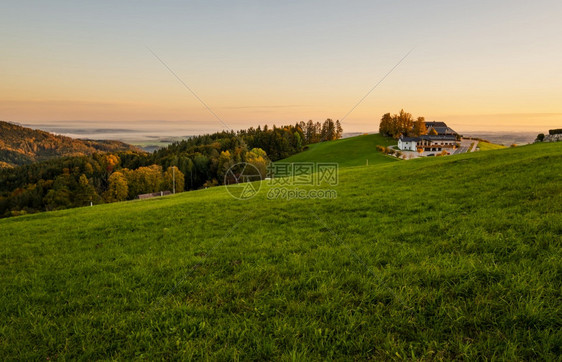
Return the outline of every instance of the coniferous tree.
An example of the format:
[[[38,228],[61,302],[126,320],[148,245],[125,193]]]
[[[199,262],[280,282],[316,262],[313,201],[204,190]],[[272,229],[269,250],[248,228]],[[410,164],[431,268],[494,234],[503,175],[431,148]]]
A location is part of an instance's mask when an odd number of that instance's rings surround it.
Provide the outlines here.
[[[78,183],[78,187],[76,191],[74,199],[74,203],[77,207],[90,205],[91,202],[97,204],[101,201],[94,188],[89,182],[89,181],[85,174],[82,174],[79,179]]]
[[[343,129],[339,120],[337,120],[336,123],[336,139],[341,139],[343,135]]]

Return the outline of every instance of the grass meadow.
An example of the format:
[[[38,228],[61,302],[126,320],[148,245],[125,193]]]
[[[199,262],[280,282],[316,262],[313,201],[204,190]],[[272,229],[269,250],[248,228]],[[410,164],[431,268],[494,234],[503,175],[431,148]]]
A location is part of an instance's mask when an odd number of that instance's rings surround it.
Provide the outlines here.
[[[507,147],[503,145],[480,141],[477,146],[480,150],[481,151],[485,151],[501,149],[505,148]]]
[[[562,350],[562,143],[541,144],[454,156],[395,162],[374,151],[366,157],[352,139],[334,142],[327,156],[320,151],[329,144],[317,144],[290,161],[341,161],[336,200],[291,200],[266,198],[268,186],[264,181],[257,196],[245,202],[231,198],[223,186],[156,199],[119,203],[31,215],[0,220],[0,356],[4,359],[180,359],[241,360],[412,359],[561,360]],[[374,136],[358,137],[365,147],[383,143]]]
[[[397,161],[398,159],[381,153],[376,150],[375,146],[380,145],[385,146],[394,145],[398,142],[390,138],[384,137],[379,134],[371,134],[352,137],[329,142],[323,142],[309,145],[309,149],[281,161],[279,162],[336,162],[341,167],[368,165],[372,165]]]

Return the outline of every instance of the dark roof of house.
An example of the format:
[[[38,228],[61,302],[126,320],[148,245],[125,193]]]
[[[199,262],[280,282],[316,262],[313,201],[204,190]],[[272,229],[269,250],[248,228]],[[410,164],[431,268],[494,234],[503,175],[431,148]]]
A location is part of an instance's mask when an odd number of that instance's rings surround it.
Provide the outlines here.
[[[409,137],[401,136],[400,139],[404,142],[418,141],[419,139],[419,137]]]
[[[421,135],[423,136],[415,137],[409,137],[401,136],[400,138],[403,142],[407,142],[423,140],[456,140],[456,136],[454,135]]]
[[[444,127],[437,126],[433,127],[430,128],[433,128],[439,135],[452,134],[456,134],[456,132],[452,129],[449,127]]]
[[[432,121],[430,122],[425,122],[426,128],[434,127],[448,127],[445,122],[440,122]]]
[[[420,136],[419,139],[432,140],[456,140],[456,136],[454,135],[422,135],[424,136]]]

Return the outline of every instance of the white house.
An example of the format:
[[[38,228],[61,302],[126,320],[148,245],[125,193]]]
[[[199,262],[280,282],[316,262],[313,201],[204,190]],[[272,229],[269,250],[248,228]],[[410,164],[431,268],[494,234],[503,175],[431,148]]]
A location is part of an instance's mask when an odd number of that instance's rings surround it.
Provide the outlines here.
[[[426,126],[430,134],[418,136],[419,137],[408,137],[401,135],[398,141],[398,149],[405,151],[413,151],[440,152],[446,149],[456,149],[459,145],[457,138],[459,138],[458,134],[443,122],[426,122]]]
[[[401,150],[416,151],[417,149],[417,143],[419,139],[420,138],[410,137],[405,137],[401,136],[398,141],[398,148]]]
[[[425,135],[417,137],[407,137],[401,136],[398,141],[398,147],[400,150],[413,151],[419,150],[428,151],[435,151],[440,152],[445,149],[456,149],[459,145],[456,136],[452,135]]]

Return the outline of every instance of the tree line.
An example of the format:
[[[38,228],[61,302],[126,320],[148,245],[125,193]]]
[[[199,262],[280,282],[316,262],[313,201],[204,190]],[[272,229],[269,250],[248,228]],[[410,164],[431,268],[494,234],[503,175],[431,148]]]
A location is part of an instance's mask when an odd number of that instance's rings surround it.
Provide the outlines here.
[[[297,123],[295,125],[251,128],[237,132],[227,131],[193,137],[174,143],[151,154],[132,151],[93,154],[84,156],[58,158],[13,168],[0,170],[0,218],[16,215],[134,199],[140,194],[171,190],[174,176],[176,192],[198,189],[222,184],[228,169],[237,163],[246,162],[255,166],[264,178],[269,162],[285,158],[305,149],[309,144],[342,138],[343,130],[340,123],[329,119],[322,123],[310,121]]]

